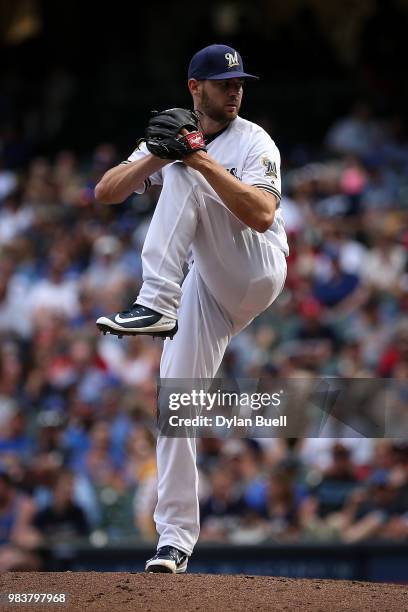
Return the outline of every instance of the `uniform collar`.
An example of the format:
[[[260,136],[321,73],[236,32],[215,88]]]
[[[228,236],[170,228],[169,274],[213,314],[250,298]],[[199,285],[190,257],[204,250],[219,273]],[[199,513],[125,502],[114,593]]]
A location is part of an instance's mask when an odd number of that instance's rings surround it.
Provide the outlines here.
[[[219,131],[213,134],[209,135],[205,135],[204,139],[206,145],[210,144],[210,143],[223,133],[230,127],[231,123],[229,123],[229,124]]]

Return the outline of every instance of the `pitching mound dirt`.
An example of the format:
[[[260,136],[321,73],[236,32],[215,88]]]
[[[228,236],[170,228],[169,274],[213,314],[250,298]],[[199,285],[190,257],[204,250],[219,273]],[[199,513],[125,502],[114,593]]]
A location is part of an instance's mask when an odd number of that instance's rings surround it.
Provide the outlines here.
[[[20,610],[35,612],[39,610],[72,611],[97,610],[101,612],[125,612],[139,610],[146,612],[167,611],[227,612],[249,610],[293,611],[297,610],[326,612],[355,611],[408,612],[408,586],[350,581],[308,580],[251,576],[226,576],[195,574],[175,575],[82,572],[45,573],[10,573],[0,576],[1,610],[13,611]],[[6,596],[10,593],[67,593],[67,604],[6,604]]]

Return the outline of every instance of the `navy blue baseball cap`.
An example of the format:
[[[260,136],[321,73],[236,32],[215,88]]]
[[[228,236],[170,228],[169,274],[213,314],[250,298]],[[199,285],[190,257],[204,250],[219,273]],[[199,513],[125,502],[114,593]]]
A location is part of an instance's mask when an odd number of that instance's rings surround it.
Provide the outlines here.
[[[258,79],[259,77],[244,72],[243,62],[240,54],[233,48],[225,45],[213,44],[202,49],[195,54],[190,63],[188,71],[188,79],[193,78],[197,80],[213,80],[233,78],[237,78]]]

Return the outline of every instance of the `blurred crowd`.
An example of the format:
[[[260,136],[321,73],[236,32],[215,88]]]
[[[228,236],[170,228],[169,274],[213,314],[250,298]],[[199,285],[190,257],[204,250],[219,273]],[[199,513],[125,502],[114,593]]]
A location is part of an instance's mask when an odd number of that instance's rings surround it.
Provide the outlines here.
[[[94,186],[105,171],[123,159],[111,144],[99,145],[89,159],[80,159],[72,151],[60,151],[53,159],[35,158],[20,166],[18,141],[0,143],[0,568],[41,568],[41,550],[52,544],[86,538],[97,546],[112,541],[155,540],[152,516],[156,498],[155,437],[156,384],[162,343],[146,338],[119,339],[98,334],[94,321],[99,315],[123,309],[134,301],[141,283],[141,249],[158,194],[154,188],[115,207],[94,203]],[[365,104],[357,103],[348,115],[330,127],[319,152],[297,147],[283,152],[283,188],[282,209],[290,242],[287,284],[277,302],[231,342],[220,371],[221,376],[253,377],[339,376],[349,378],[392,378],[398,381],[398,400],[406,406],[408,394],[408,138],[400,116],[377,118]],[[408,539],[408,441],[344,438],[338,431],[338,438],[199,440],[199,456],[202,540],[247,543],[271,541],[359,541],[369,538]]]

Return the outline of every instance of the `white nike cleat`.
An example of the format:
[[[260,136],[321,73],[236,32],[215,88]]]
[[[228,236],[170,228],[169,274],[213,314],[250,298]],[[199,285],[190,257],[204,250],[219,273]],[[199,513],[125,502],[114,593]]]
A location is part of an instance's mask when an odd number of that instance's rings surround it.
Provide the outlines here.
[[[177,320],[166,316],[151,309],[140,305],[136,303],[128,310],[108,316],[100,316],[96,322],[97,327],[105,334],[108,333],[116,335],[120,337],[124,335],[150,335],[156,337],[168,337],[172,338],[178,329]]]

